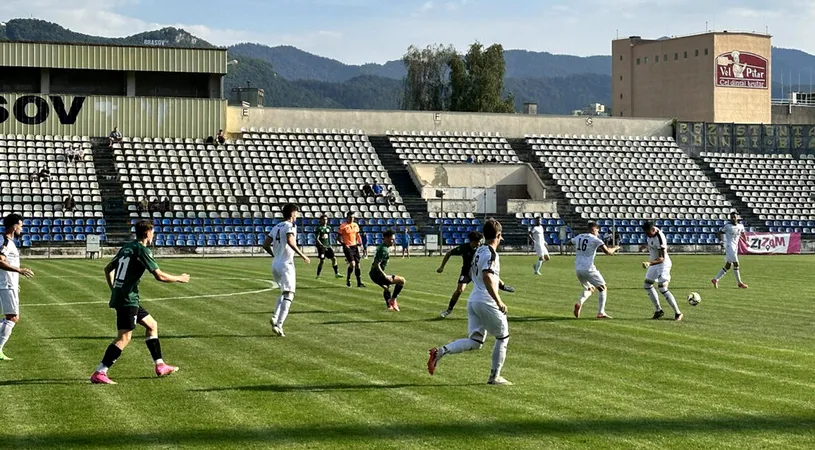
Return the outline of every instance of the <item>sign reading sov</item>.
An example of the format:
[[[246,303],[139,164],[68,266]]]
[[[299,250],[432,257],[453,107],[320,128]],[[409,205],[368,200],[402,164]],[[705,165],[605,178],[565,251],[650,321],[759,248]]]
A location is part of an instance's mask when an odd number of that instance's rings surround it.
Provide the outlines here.
[[[718,87],[729,87],[755,89],[768,89],[768,60],[758,55],[752,53],[736,51],[733,51],[728,53],[724,53],[716,57],[716,62],[715,85]]]
[[[745,233],[746,237],[746,243],[743,239],[739,243],[739,254],[800,254],[801,240],[800,233]]]

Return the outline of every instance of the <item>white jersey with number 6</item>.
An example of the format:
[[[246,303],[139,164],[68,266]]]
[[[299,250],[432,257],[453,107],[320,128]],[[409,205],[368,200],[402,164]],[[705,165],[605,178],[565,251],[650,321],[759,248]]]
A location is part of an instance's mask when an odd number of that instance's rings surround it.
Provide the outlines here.
[[[468,302],[491,303],[495,304],[495,301],[486,288],[483,277],[483,272],[488,272],[494,283],[497,288],[500,277],[500,262],[497,252],[491,247],[487,245],[482,245],[476,252],[474,256],[471,268],[471,276],[474,288],[469,297]]]
[[[288,221],[283,221],[273,228],[269,235],[273,241],[272,249],[273,247],[274,257],[273,265],[293,264],[295,252],[288,244],[288,235],[294,235],[296,241],[296,225]]]

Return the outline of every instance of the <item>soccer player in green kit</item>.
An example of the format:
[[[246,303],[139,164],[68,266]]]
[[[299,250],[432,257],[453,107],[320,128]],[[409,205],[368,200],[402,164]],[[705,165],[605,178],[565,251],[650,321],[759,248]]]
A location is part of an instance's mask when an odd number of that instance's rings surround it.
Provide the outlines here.
[[[452,249],[446,254],[440,266],[436,272],[442,274],[446,265],[451,256],[461,256],[462,260],[462,266],[456,289],[452,295],[447,309],[441,312],[441,318],[446,318],[451,314],[461,295],[471,281],[470,272],[474,255],[480,246],[483,235],[477,231],[473,231],[468,234],[468,242]]]
[[[187,283],[190,279],[189,273],[177,276],[164,273],[159,268],[148,246],[153,240],[153,223],[143,219],[135,224],[136,240],[126,244],[120,249],[116,256],[104,269],[106,280],[111,290],[110,308],[115,309],[118,334],[116,340],[109,345],[100,364],[89,380],[94,384],[116,384],[107,375],[108,369],[114,364],[130,341],[137,322],[146,329],[145,342],[155,363],[155,374],[161,377],[177,372],[178,368],[164,363],[157,331],[157,323],[153,317],[140,306],[138,287],[142,276],[147,269],[157,281],[168,283]]]
[[[389,249],[394,245],[394,232],[391,230],[386,230],[383,234],[383,238],[382,242],[377,248],[374,259],[369,272],[370,279],[376,284],[383,288],[383,296],[387,307],[389,311],[400,311],[397,301],[397,299],[405,284],[405,279],[401,276],[385,274],[385,270],[389,261],[390,254]],[[391,296],[390,288],[391,285],[396,285]]]
[[[318,253],[319,263],[317,270],[317,278],[320,278],[325,259],[330,259],[335,274],[335,278],[342,278],[343,276],[338,273],[338,266],[333,248],[331,247],[330,237],[332,230],[328,223],[328,217],[324,214],[320,219],[319,225],[316,230],[316,244]]]

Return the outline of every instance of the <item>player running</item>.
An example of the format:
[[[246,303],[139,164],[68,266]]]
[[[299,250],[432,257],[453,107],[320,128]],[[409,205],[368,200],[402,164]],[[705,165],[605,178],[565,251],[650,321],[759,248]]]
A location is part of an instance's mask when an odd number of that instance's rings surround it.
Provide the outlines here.
[[[661,230],[655,227],[652,222],[648,221],[641,226],[647,238],[646,246],[650,254],[650,261],[641,263],[647,271],[644,283],[644,287],[655,309],[652,319],[656,320],[664,316],[664,312],[661,307],[654,284],[657,283],[660,292],[674,311],[676,321],[681,321],[683,317],[675,298],[668,288],[671,278],[672,263],[667,251],[667,239]]]
[[[571,241],[575,246],[575,268],[577,277],[584,288],[582,295],[574,306],[574,318],[579,318],[583,305],[596,289],[598,291],[599,305],[596,319],[612,319],[605,311],[607,296],[607,288],[605,280],[595,265],[596,253],[598,249],[608,255],[612,255],[619,250],[619,247],[608,248],[599,237],[599,226],[591,221],[588,225],[589,232],[575,237]]]
[[[321,278],[320,277],[325,259],[331,260],[333,270],[336,278],[343,278],[338,272],[338,266],[334,252],[330,240],[332,230],[328,223],[328,217],[324,215],[320,217],[319,225],[316,231],[317,237],[316,244],[318,253],[319,263],[317,269],[317,278]]]
[[[383,239],[381,244],[377,247],[373,261],[369,273],[370,279],[377,285],[383,288],[383,295],[387,309],[390,311],[400,311],[398,304],[397,299],[405,284],[405,278],[395,275],[388,275],[385,270],[389,261],[390,253],[390,249],[394,244],[394,230],[386,230],[383,234]],[[391,296],[390,285],[395,285],[393,293]]]
[[[452,249],[446,253],[440,266],[437,270],[439,274],[443,273],[445,267],[451,256],[461,256],[462,260],[462,266],[456,289],[452,295],[447,309],[440,314],[441,318],[446,318],[451,314],[461,295],[472,280],[470,274],[473,258],[481,242],[483,235],[477,231],[473,231],[468,234],[468,243],[463,244]]]
[[[711,280],[714,287],[718,289],[719,280],[724,277],[729,269],[733,266],[734,274],[738,288],[747,289],[748,285],[742,282],[740,271],[740,266],[738,256],[738,248],[740,239],[746,241],[745,229],[737,212],[731,212],[729,222],[723,226],[719,232],[719,238],[725,248],[725,265],[714,279]]]
[[[264,250],[273,257],[272,272],[275,282],[279,285],[281,293],[270,321],[274,333],[281,337],[285,337],[283,330],[283,325],[287,317],[295,294],[296,280],[296,274],[293,255],[297,254],[307,265],[311,262],[298,247],[296,241],[297,234],[295,222],[300,209],[294,204],[286,204],[283,208],[284,221],[277,224],[267,236],[263,245]]]
[[[162,377],[176,372],[178,368],[167,364],[163,361],[156,320],[140,305],[139,286],[141,278],[147,269],[157,281],[168,283],[189,283],[190,275],[185,273],[178,276],[164,273],[159,268],[148,246],[152,243],[154,232],[152,223],[146,220],[141,220],[135,224],[136,240],[124,245],[104,269],[106,280],[111,290],[110,307],[116,310],[117,336],[115,341],[109,344],[100,364],[90,378],[92,384],[116,384],[108,376],[108,371],[118,359],[131,340],[133,331],[138,323],[145,328],[145,343],[154,361],[156,375]]]
[[[540,270],[542,264],[549,261],[550,257],[545,240],[545,231],[543,225],[545,219],[541,218],[536,220],[536,225],[532,227],[528,234],[529,237],[532,241],[536,255],[537,255],[538,259],[533,267],[535,275],[541,275]]]
[[[346,286],[351,288],[351,274],[355,274],[357,282],[357,287],[362,288],[366,286],[361,282],[360,256],[360,252],[359,248],[362,243],[359,226],[355,221],[354,213],[349,211],[346,216],[346,222],[341,225],[338,232],[346,261],[348,264]]]
[[[472,263],[471,276],[474,286],[467,303],[469,337],[452,342],[442,347],[429,349],[428,372],[433,375],[440,360],[445,355],[480,349],[489,332],[496,337],[492,357],[492,365],[488,384],[497,385],[510,385],[511,383],[500,375],[506,356],[509,334],[509,328],[506,314],[507,308],[500,298],[499,286],[503,284],[500,279],[500,263],[497,249],[502,239],[502,225],[497,221],[489,218],[484,225],[482,230],[487,243],[477,250]]]
[[[19,320],[19,275],[26,277],[33,277],[34,273],[28,268],[20,267],[20,255],[14,239],[21,236],[23,229],[23,221],[21,216],[17,214],[10,214],[3,219],[4,230],[2,247],[0,247],[0,308],[4,317],[0,325],[0,361],[9,361],[13,360],[4,354],[3,349],[10,337],[13,329]]]

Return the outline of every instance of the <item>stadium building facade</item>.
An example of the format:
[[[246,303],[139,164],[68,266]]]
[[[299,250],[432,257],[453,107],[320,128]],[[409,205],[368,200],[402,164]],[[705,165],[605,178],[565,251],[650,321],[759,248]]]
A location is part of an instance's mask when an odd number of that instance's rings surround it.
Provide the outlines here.
[[[771,37],[767,35],[748,33],[713,32],[670,39],[649,40],[636,36],[612,41],[612,113],[618,117],[670,117],[685,121],[760,124],[771,124]]]
[[[106,136],[116,125],[128,135],[174,137],[207,136],[224,127],[226,102],[223,98],[223,78],[227,69],[226,49],[179,48],[14,42],[0,42],[0,134]]]

